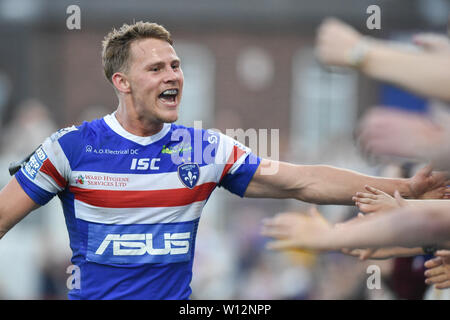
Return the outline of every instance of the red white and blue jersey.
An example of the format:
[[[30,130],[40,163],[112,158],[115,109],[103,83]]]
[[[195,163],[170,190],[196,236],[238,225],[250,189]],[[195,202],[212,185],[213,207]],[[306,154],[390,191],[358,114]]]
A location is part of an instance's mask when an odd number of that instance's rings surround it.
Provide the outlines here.
[[[124,130],[113,114],[90,122],[60,130],[47,139],[15,177],[25,192],[38,204],[44,205],[56,194],[61,200],[73,254],[72,263],[79,267],[79,285],[69,292],[70,299],[188,299],[191,293],[190,286],[197,229],[202,210],[215,186],[221,186],[242,197],[261,160],[246,147],[229,137],[215,131],[189,128],[167,123],[159,133],[148,137],[135,136]]]

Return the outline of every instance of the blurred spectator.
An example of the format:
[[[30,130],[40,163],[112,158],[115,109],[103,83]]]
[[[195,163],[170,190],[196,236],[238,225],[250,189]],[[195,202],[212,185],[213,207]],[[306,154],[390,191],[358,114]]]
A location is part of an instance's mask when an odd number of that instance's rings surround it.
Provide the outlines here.
[[[57,126],[53,121],[48,108],[40,101],[36,99],[28,99],[19,105],[11,122],[4,130],[2,137],[2,154],[3,154],[15,159],[22,158],[36,149],[45,138],[57,130]]]
[[[427,117],[409,112],[394,110],[386,108],[374,108],[365,115],[360,124],[358,141],[365,152],[370,155],[390,160],[395,159],[406,159],[424,161],[432,163],[434,168],[438,170],[446,170],[450,169],[449,161],[450,155],[450,145],[448,142],[450,138],[450,112],[444,109],[436,111]]]
[[[6,73],[5,73],[0,70],[0,123],[3,123],[4,111],[10,97],[11,91],[11,83],[9,78]]]
[[[325,20],[319,28],[317,36],[317,56],[321,62],[327,65],[350,67],[356,68],[370,77],[395,84],[423,95],[450,101],[450,56],[449,45],[445,43],[441,36],[438,42],[422,35],[416,36],[416,43],[424,46],[424,51],[413,50],[409,47],[398,43],[392,43],[364,36],[349,25],[339,20],[330,18]]]
[[[414,43],[422,48],[413,50],[405,45],[398,43],[393,43],[364,36],[349,25],[336,19],[326,19],[318,29],[317,40],[317,58],[326,65],[333,65],[356,68],[364,74],[375,79],[395,84],[422,95],[450,101],[450,43],[448,37],[434,34],[416,34],[413,39]],[[369,154],[412,158],[428,161],[432,161],[435,166],[442,168],[448,168],[448,158],[450,154],[450,150],[446,141],[450,138],[449,115],[442,112],[431,121],[423,116],[378,108],[368,112],[360,124],[360,131],[359,140],[364,151]]]
[[[76,121],[72,124],[75,125],[80,125],[85,121],[92,121],[92,120],[101,118],[105,115],[107,114],[111,114],[114,110],[115,109],[104,107],[106,106],[98,105],[91,105],[93,106],[89,106],[82,111],[77,117]]]

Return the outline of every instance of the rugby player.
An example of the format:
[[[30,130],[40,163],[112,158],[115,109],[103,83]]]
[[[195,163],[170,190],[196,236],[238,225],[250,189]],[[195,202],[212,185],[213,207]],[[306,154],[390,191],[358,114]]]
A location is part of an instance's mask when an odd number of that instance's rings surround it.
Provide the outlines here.
[[[222,187],[241,197],[292,198],[309,202],[329,204],[352,204],[352,195],[370,185],[391,194],[398,189],[404,197],[417,197],[427,192],[434,192],[444,185],[443,177],[426,168],[410,179],[390,179],[373,177],[329,166],[303,166],[259,158],[247,147],[220,133],[176,125],[184,81],[180,60],[175,51],[170,33],[163,27],[154,23],[139,22],[111,31],[104,39],[102,57],[105,76],[112,85],[119,101],[115,112],[96,120],[60,130],[48,138],[43,143],[0,193],[0,236],[2,236],[31,211],[45,204],[57,194],[61,201],[73,253],[72,263],[79,267],[79,285],[69,292],[69,299],[188,299],[191,293],[190,286],[197,228],[203,207],[216,187]],[[264,169],[277,167],[276,173],[268,174]]]

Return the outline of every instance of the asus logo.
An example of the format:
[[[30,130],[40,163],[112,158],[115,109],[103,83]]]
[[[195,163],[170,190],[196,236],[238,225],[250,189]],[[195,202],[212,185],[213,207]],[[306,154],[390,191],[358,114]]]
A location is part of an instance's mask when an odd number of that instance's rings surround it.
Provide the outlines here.
[[[113,256],[141,256],[147,253],[150,255],[175,255],[188,253],[189,249],[190,232],[186,232],[184,233],[164,233],[164,248],[153,248],[153,234],[108,234],[98,248],[95,254],[102,255],[111,243],[113,243]]]

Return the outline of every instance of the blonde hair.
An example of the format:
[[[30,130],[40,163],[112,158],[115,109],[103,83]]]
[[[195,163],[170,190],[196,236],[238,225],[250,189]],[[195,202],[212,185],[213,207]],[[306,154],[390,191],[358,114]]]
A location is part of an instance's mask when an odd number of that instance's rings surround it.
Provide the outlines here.
[[[131,25],[125,24],[118,30],[114,29],[106,35],[102,43],[102,62],[105,76],[112,85],[112,75],[115,73],[120,71],[125,72],[129,66],[130,44],[134,41],[149,38],[153,38],[166,41],[173,46],[173,43],[170,33],[161,25],[154,23],[140,21]]]

